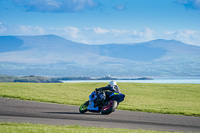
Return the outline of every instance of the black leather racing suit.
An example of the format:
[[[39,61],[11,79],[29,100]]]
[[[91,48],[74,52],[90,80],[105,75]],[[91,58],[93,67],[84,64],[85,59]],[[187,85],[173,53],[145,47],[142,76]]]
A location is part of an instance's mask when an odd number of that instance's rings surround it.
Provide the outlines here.
[[[95,89],[95,91],[98,91],[96,92],[100,91],[104,91],[106,95],[106,97],[108,97],[114,92],[121,93],[119,87],[116,85],[112,86],[108,85],[108,86]]]

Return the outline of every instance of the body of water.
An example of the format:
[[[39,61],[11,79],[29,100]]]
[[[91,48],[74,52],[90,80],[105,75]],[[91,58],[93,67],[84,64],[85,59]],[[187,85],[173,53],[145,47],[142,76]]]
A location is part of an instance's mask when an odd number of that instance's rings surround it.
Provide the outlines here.
[[[145,80],[114,80],[117,82],[123,82],[138,83],[164,83],[179,84],[200,84],[200,78],[184,78],[182,79],[161,79]],[[112,80],[62,80],[63,83],[77,83],[92,82],[109,82]]]

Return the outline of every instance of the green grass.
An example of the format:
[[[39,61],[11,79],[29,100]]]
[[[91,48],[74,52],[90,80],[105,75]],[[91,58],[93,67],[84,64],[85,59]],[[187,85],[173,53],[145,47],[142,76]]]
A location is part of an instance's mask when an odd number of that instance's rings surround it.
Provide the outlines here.
[[[0,123],[0,132],[3,133],[114,133],[133,133],[131,132],[138,133],[169,133],[167,132],[156,131],[144,130],[138,130],[128,129],[110,128],[102,128],[90,127],[72,126],[64,126],[52,125],[48,125],[30,124],[26,124],[8,123]]]
[[[125,100],[119,105],[118,109],[135,111],[152,112],[157,113],[174,114],[178,114],[192,116],[200,116],[200,84],[156,84],[134,83],[118,83],[122,93],[126,95]],[[14,98],[18,99],[45,102],[73,105],[81,105],[84,101],[88,100],[88,97],[92,91],[96,88],[108,85],[105,83],[47,83],[0,83],[0,97]]]

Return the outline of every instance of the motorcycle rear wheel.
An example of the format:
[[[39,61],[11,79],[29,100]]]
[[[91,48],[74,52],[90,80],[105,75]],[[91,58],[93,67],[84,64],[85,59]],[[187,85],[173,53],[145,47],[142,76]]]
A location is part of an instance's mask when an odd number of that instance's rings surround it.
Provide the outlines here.
[[[111,101],[110,102],[109,100],[108,105],[102,107],[101,112],[100,110],[101,114],[109,114],[113,112],[117,107],[118,103],[117,105],[117,101],[113,100]]]
[[[89,100],[87,101],[80,106],[79,111],[80,113],[84,113],[87,112],[87,108],[89,104]]]

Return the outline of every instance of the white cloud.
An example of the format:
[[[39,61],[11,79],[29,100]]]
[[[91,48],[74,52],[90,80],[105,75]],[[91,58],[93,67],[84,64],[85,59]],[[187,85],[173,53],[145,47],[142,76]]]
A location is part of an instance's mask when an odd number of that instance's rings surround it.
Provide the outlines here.
[[[174,31],[165,31],[164,34],[169,35],[171,35],[175,33]]]
[[[41,12],[74,12],[83,11],[87,9],[91,9],[95,8],[99,6],[99,2],[96,2],[92,0],[9,0],[12,2],[22,9],[26,11]]]
[[[78,34],[80,31],[78,28],[70,26],[69,26],[65,28],[64,27],[64,32],[65,30],[66,34],[75,39],[78,38]]]
[[[109,32],[109,30],[100,28],[101,27],[98,27],[93,29],[96,34],[105,34]]]
[[[134,29],[132,33],[134,36],[141,37],[142,37],[144,33],[140,31],[135,30]]]
[[[187,37],[193,36],[197,35],[198,32],[197,31],[189,30],[183,30],[185,31],[180,31],[178,32],[180,36]]]
[[[195,44],[200,45],[200,31],[186,30],[182,31],[178,31],[176,35],[178,37],[176,38],[184,42],[191,44]]]
[[[43,35],[44,33],[44,29],[38,26],[26,26],[22,25],[20,26],[19,27],[17,33],[21,35]]]
[[[23,25],[15,26],[11,26],[5,25],[1,23],[0,26],[0,34],[3,35],[41,35],[45,34],[45,31],[42,27],[38,26],[27,26]]]
[[[186,7],[187,8],[193,9],[200,10],[200,0],[175,0],[175,2]]]
[[[112,29],[111,31],[110,29],[110,32],[116,35],[120,35],[129,33],[129,31],[125,30]]]
[[[115,9],[121,11],[125,10],[126,7],[125,4],[119,4],[119,5],[112,7]]]
[[[156,33],[154,30],[147,27],[144,29],[144,37],[147,38],[153,38],[155,33]]]
[[[136,37],[147,38],[151,39],[152,38],[153,38],[156,32],[152,29],[148,27],[143,28],[145,29],[139,31],[137,30],[133,30],[132,35]]]
[[[165,35],[166,35],[168,39],[173,39],[181,41],[188,44],[196,45],[200,46],[200,31],[190,30],[181,30],[177,31],[165,31]]]

